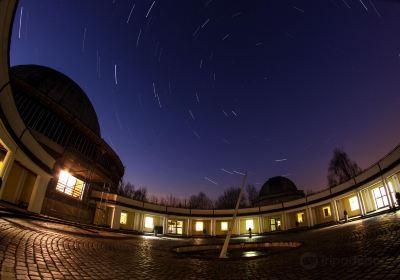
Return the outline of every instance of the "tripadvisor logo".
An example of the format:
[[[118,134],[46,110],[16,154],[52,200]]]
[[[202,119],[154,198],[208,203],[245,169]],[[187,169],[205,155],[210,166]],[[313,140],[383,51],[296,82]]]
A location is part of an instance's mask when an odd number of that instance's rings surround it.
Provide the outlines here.
[[[307,253],[303,253],[300,258],[300,264],[304,269],[309,270],[314,269],[317,267],[318,263],[318,257],[316,253],[312,252],[305,252]]]

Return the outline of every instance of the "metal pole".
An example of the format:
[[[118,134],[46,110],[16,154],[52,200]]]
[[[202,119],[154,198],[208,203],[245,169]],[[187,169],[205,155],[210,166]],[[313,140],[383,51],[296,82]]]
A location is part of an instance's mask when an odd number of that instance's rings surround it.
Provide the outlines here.
[[[232,232],[236,222],[236,218],[239,206],[244,188],[247,178],[247,170],[244,175],[242,184],[239,195],[236,205],[235,210],[232,221],[230,225],[229,230],[225,239],[224,244],[221,250],[219,258],[226,258],[226,254],[230,239]]]

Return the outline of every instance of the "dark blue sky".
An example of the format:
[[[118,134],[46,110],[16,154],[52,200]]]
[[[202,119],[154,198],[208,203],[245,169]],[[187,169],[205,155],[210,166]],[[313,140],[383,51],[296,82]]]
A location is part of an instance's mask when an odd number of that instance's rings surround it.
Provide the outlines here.
[[[342,147],[363,169],[382,157],[399,143],[400,135],[400,2],[392,0],[349,0],[193,1],[114,0],[94,1],[21,1],[16,14],[11,46],[11,65],[32,63],[46,65],[63,72],[77,82],[88,95],[98,114],[103,138],[117,151],[126,167],[125,180],[147,187],[151,193],[184,197],[202,190],[214,198],[227,187],[240,184],[241,176],[220,170],[249,170],[249,181],[259,187],[271,176],[286,175],[303,190],[318,190],[326,186],[327,165],[336,146]]]

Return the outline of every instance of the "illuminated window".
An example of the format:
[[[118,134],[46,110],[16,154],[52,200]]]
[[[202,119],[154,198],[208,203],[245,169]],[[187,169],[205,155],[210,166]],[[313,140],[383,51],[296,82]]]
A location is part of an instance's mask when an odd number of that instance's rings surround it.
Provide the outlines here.
[[[228,229],[228,222],[221,222],[221,231],[227,231]]]
[[[375,201],[375,203],[378,209],[381,208],[388,206],[389,206],[388,196],[387,196],[385,188],[382,186],[372,190]]]
[[[324,217],[327,218],[325,217],[330,217],[331,215],[331,210],[329,206],[325,207],[322,208],[322,209]]]
[[[120,224],[126,225],[127,223],[127,214],[126,212],[122,212],[120,218]]]
[[[250,230],[249,229],[253,230],[254,229],[254,225],[253,220],[246,220],[246,230]]]
[[[168,233],[177,234],[182,235],[183,233],[183,221],[172,220],[168,220]]]
[[[299,223],[303,223],[304,221],[304,212],[299,212],[301,213],[297,213],[297,222]]]
[[[64,171],[60,171],[58,182],[56,188],[57,191],[62,192],[73,197],[80,199],[82,199],[85,187],[85,183],[81,180],[78,179],[70,174],[66,171],[62,170]]]
[[[351,211],[359,210],[360,209],[357,196],[352,196],[354,197],[349,198],[350,207]]]
[[[195,230],[198,231],[203,231],[204,227],[204,223],[201,221],[197,221],[195,224]]]
[[[154,221],[153,217],[145,217],[145,222],[144,227],[147,228],[152,228],[150,229],[154,228],[154,224],[153,221]]]

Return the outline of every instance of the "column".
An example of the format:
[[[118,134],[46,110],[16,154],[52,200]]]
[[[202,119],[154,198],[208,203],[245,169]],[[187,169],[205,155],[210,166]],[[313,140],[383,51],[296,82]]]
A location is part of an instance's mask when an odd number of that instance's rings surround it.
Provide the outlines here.
[[[111,222],[111,229],[120,229],[120,224],[121,208],[117,206],[113,208],[113,214]]]
[[[40,213],[42,208],[42,206],[46,192],[48,184],[50,180],[50,177],[45,177],[38,175],[35,181],[30,199],[28,206],[28,211],[30,211],[36,213]]]
[[[382,179],[385,190],[388,197],[389,204],[390,208],[395,207],[395,202],[394,204],[393,198],[391,194],[390,190],[386,181],[386,178],[383,178],[383,175],[382,178]]]
[[[308,219],[307,223],[308,221],[308,227],[312,227],[314,224],[313,219],[312,210],[310,207],[306,209]]]
[[[264,232],[263,221],[262,216],[258,216],[259,228],[259,234],[262,234]]]
[[[1,198],[3,187],[4,186],[13,165],[15,157],[15,153],[8,151],[7,155],[3,163],[3,171],[1,175],[0,173],[2,181],[0,187],[0,198]]]
[[[362,216],[365,216],[366,211],[365,210],[364,200],[361,193],[359,192],[361,191],[358,191],[356,192],[358,200],[360,205],[361,213]]]
[[[210,221],[210,234],[211,236],[215,236],[215,221],[216,220],[212,219]]]
[[[288,229],[287,220],[286,212],[284,211],[282,214],[282,230],[286,230]]]
[[[236,226],[238,235],[240,235],[241,234],[240,229],[240,218],[237,217],[236,220]]]
[[[186,234],[187,236],[191,236],[192,234],[192,227],[191,222],[192,224],[192,220],[193,219],[189,218],[187,220],[187,225]]]
[[[140,213],[140,231],[143,232],[144,232],[144,221],[145,217],[144,213]]]
[[[333,218],[334,222],[338,222],[339,220],[338,212],[337,209],[335,200],[333,199],[330,204],[331,206]]]
[[[168,218],[169,217],[165,216],[163,218],[163,234],[167,234],[168,232]]]
[[[335,201],[336,208],[337,212],[336,210],[338,216],[338,220],[340,220],[341,216],[343,215],[344,218],[344,210],[342,206],[341,200],[337,201],[336,199]]]

